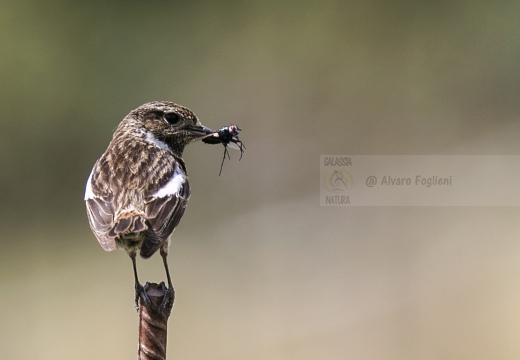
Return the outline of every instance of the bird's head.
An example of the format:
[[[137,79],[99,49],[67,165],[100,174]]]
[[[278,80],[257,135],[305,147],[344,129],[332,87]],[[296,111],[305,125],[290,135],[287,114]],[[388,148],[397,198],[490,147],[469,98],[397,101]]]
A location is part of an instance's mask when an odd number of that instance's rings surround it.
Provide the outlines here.
[[[189,143],[201,139],[214,131],[202,125],[194,113],[187,108],[172,102],[162,101],[145,103],[128,114],[122,122],[121,127],[126,130],[130,130],[134,136],[143,137],[148,141],[154,143],[160,147],[167,145],[170,150],[181,157],[184,149]]]

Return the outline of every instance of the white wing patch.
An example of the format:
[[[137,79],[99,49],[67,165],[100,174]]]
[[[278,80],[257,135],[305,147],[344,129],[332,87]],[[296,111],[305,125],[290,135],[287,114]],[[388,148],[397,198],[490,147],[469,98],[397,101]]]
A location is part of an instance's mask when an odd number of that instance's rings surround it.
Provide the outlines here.
[[[92,175],[94,171],[94,169],[93,169],[90,174],[86,184],[86,186],[84,198],[85,201],[89,199],[93,199],[97,197],[95,195],[93,192],[91,183]]]
[[[163,187],[152,195],[157,198],[161,198],[173,195],[178,195],[179,191],[186,180],[186,176],[184,172],[180,166],[177,163],[172,177]]]

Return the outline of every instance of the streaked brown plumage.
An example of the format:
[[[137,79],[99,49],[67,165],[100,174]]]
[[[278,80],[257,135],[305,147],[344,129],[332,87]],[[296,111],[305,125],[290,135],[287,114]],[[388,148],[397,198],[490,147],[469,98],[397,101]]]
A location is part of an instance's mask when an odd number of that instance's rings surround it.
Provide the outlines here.
[[[173,299],[173,290],[166,259],[169,243],[169,237],[183,216],[190,194],[190,190],[185,164],[182,158],[183,150],[188,143],[199,140],[212,133],[210,129],[204,127],[189,109],[170,102],[152,102],[143,105],[129,113],[118,126],[106,151],[95,164],[86,185],[85,198],[88,216],[91,228],[103,249],[109,251],[119,248],[125,249],[133,261],[136,291],[136,306],[140,294],[147,301],[146,294],[138,281],[135,258],[138,251],[143,258],[149,258],[159,249],[162,256],[168,279],[171,306]]]

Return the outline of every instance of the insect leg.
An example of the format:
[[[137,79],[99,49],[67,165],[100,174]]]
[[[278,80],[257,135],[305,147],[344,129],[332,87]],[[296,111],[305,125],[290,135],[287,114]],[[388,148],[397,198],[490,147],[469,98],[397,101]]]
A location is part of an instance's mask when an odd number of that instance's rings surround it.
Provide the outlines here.
[[[229,159],[230,158],[229,153],[227,149],[227,144],[225,143],[223,143],[225,150],[224,152],[222,161],[220,170],[219,175],[220,176],[222,171],[224,162],[226,157],[226,153]]]

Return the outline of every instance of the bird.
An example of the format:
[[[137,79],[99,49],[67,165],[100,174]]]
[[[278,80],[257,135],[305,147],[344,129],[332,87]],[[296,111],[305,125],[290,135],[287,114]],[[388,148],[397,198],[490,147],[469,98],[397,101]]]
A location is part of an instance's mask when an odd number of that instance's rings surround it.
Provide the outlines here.
[[[95,163],[86,183],[84,197],[90,227],[102,248],[106,251],[117,249],[126,250],[133,264],[135,287],[135,305],[138,310],[139,299],[149,306],[150,302],[146,294],[146,287],[139,282],[136,261],[137,252],[144,259],[149,258],[159,250],[166,273],[168,284],[163,301],[158,312],[166,308],[169,314],[173,305],[174,291],[168,267],[167,258],[171,235],[179,223],[185,211],[190,195],[190,188],[186,166],[183,157],[183,151],[188,144],[200,140],[214,132],[202,125],[194,113],[187,108],[169,101],[155,101],[146,103],[131,111],[118,125],[106,150]]]

